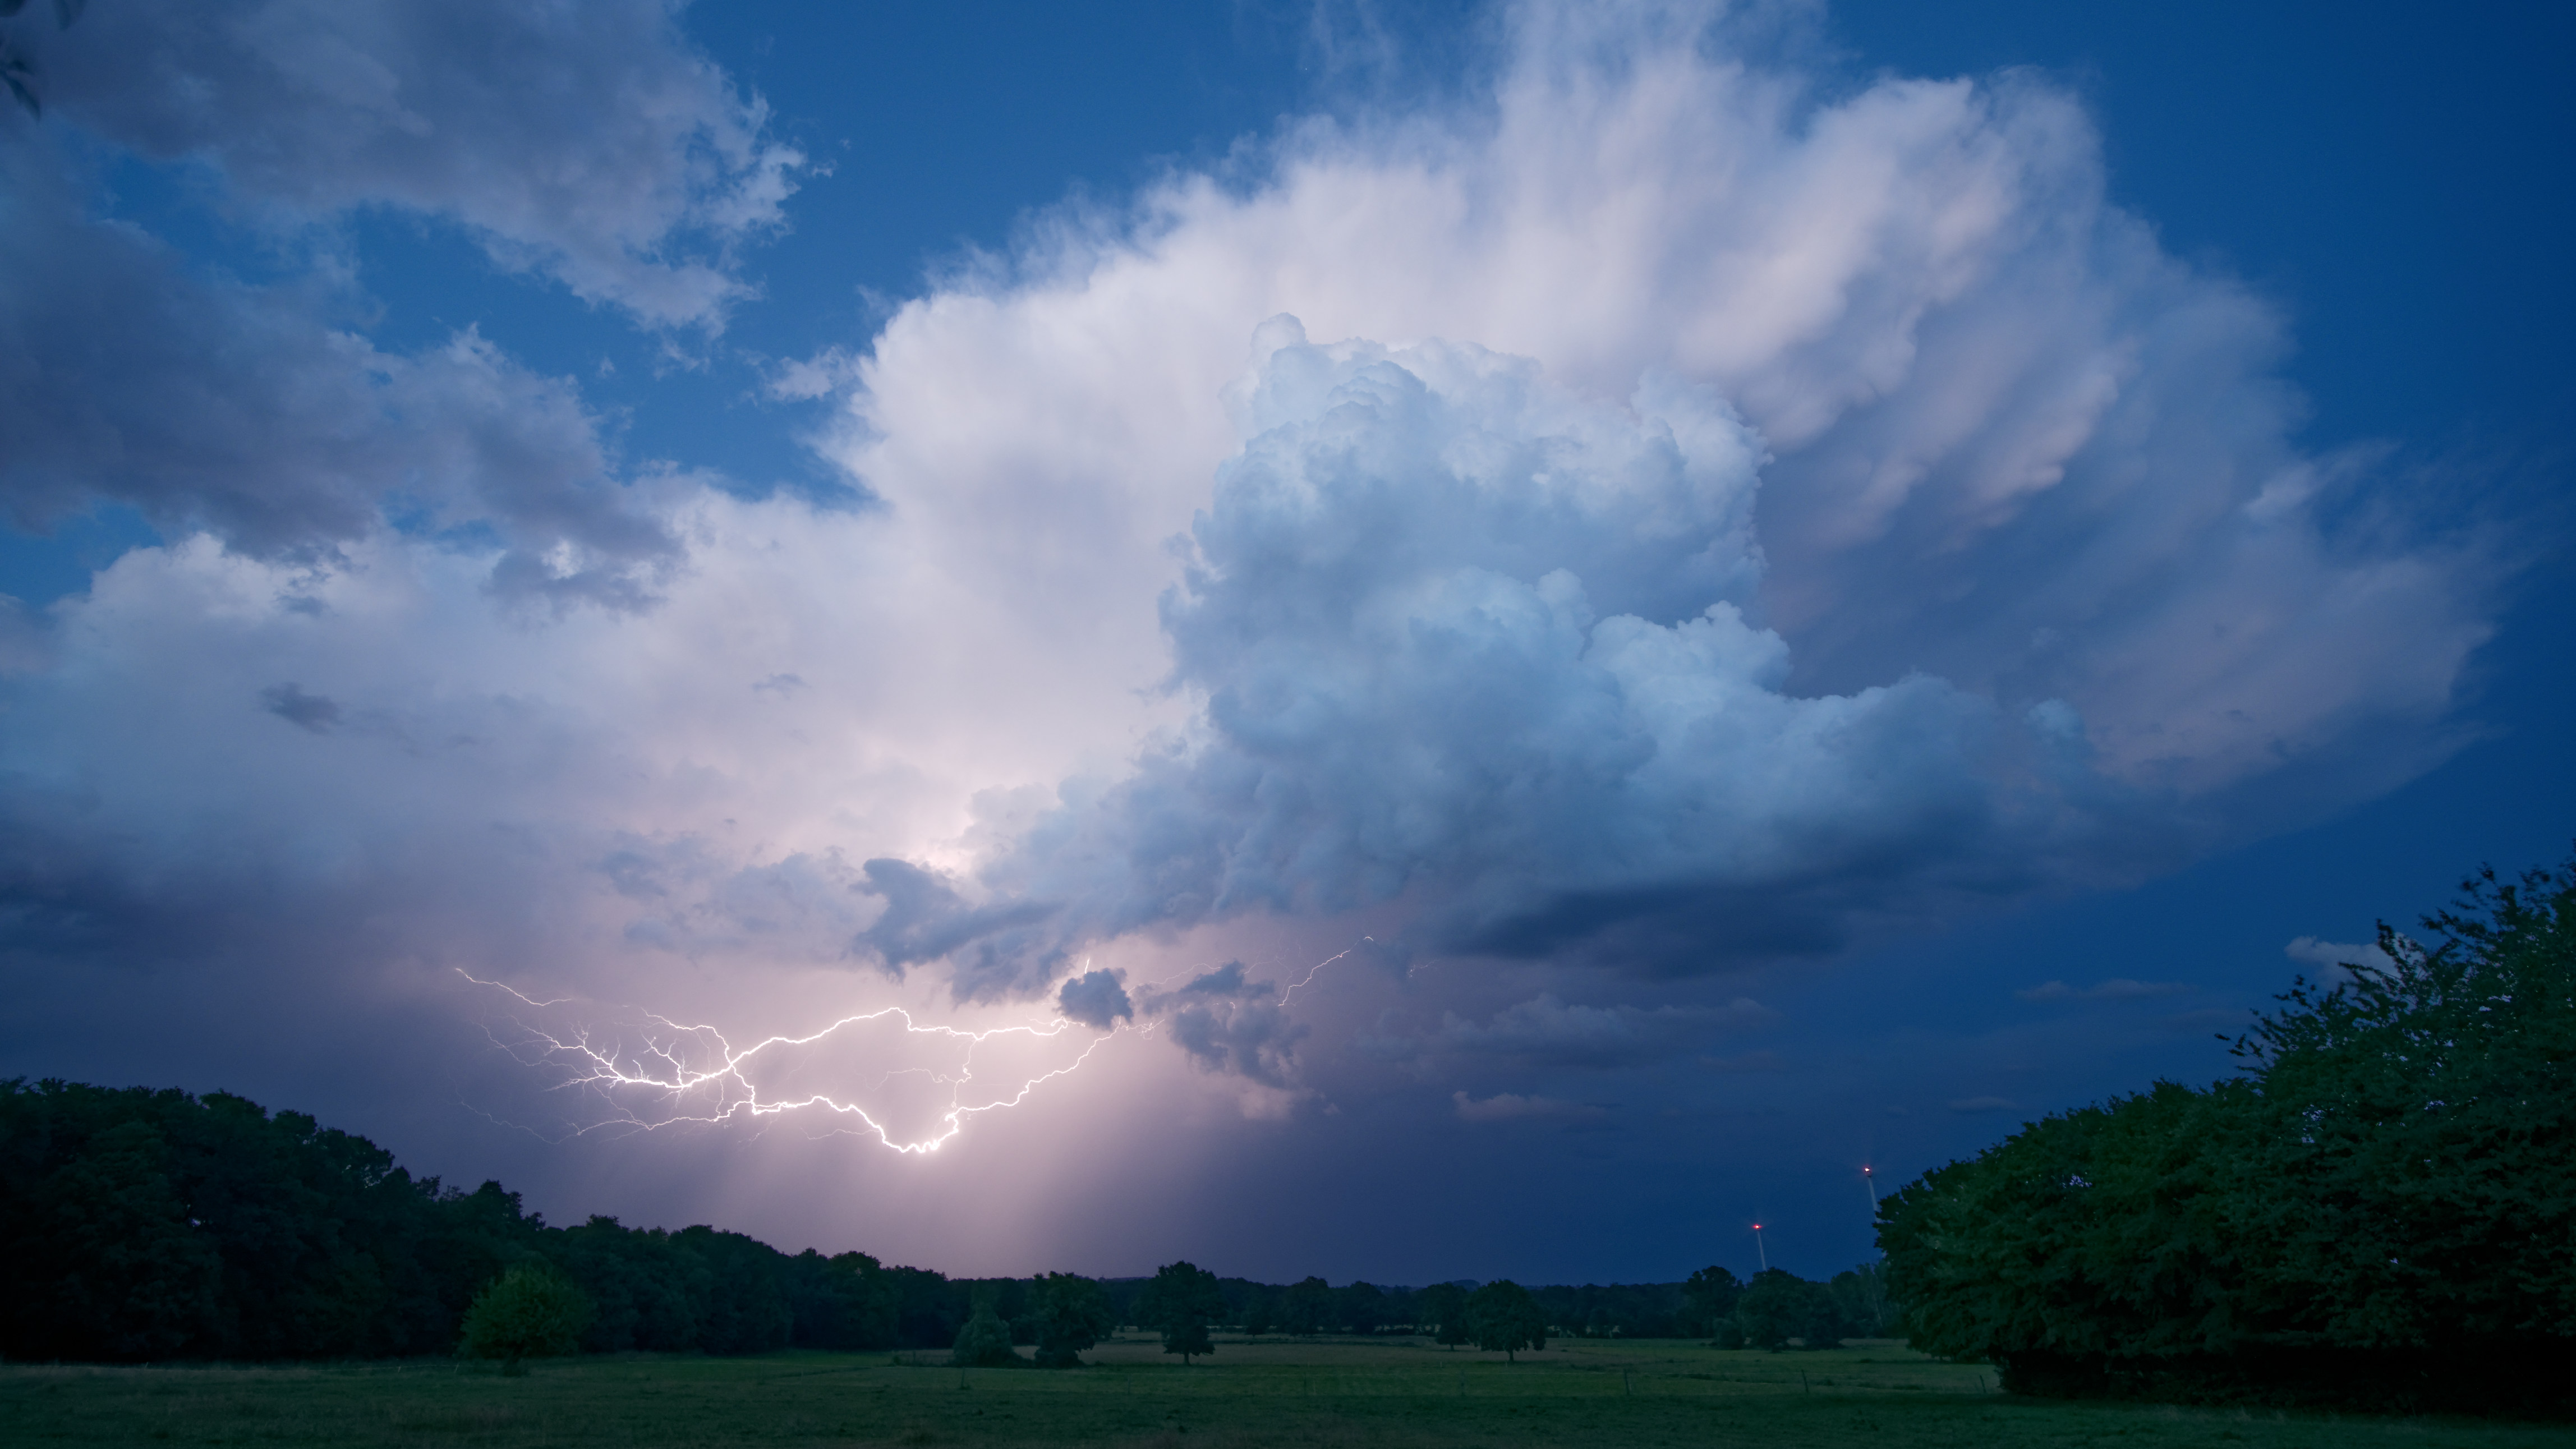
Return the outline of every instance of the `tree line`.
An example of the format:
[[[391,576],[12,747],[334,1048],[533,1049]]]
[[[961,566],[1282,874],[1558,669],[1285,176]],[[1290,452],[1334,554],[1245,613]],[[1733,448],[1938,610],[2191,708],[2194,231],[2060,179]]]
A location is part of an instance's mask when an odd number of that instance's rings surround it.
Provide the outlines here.
[[[753,1353],[782,1348],[946,1350],[995,1362],[1030,1347],[1035,1362],[1062,1363],[1119,1325],[1187,1325],[1166,1337],[1186,1359],[1208,1352],[1206,1330],[1301,1336],[1424,1333],[1450,1346],[1490,1342],[1501,1352],[1543,1346],[1546,1337],[1704,1337],[1767,1348],[1882,1332],[1890,1313],[1872,1268],[1813,1284],[1778,1271],[1744,1282],[1717,1266],[1680,1283],[1535,1287],[1454,1283],[1415,1288],[1307,1279],[1271,1285],[1172,1264],[1153,1279],[958,1279],[855,1252],[792,1254],[715,1227],[633,1228],[605,1216],[557,1228],[495,1181],[466,1191],[412,1175],[370,1141],[236,1096],[16,1079],[0,1083],[0,1285],[13,1310],[0,1320],[0,1356],[22,1360],[308,1359],[442,1354],[483,1341],[497,1357],[528,1351]]]
[[[2325,1403],[2392,1408],[2576,1408],[2576,1120],[2576,863],[2507,880],[2481,870],[2452,909],[2423,918],[2428,947],[2382,924],[2376,956],[2333,984],[2299,983],[2234,1044],[2244,1072],[2203,1088],[2171,1083],[2036,1122],[1977,1157],[1936,1170],[1887,1201],[1879,1240],[1910,1341],[1934,1353],[1995,1362],[2005,1388],[2032,1393]]]

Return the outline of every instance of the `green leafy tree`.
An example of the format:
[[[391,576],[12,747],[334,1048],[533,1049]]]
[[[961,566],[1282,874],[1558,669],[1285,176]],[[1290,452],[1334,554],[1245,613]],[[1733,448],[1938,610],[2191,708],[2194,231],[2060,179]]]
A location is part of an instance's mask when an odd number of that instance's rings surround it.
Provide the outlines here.
[[[1209,1323],[1225,1311],[1224,1297],[1215,1274],[1182,1260],[1159,1268],[1137,1299],[1138,1322],[1161,1333],[1165,1353],[1183,1355],[1186,1367],[1194,1356],[1216,1352],[1208,1331]]]
[[[1437,1343],[1453,1349],[1471,1341],[1465,1316],[1466,1292],[1453,1283],[1440,1283],[1424,1289],[1417,1294],[1415,1316],[1418,1327],[1429,1327]]]
[[[2576,1147],[2576,864],[2504,882],[2487,870],[2465,883],[2458,906],[2425,919],[2429,949],[2383,925],[2377,961],[2351,963],[2349,980],[2329,987],[2301,982],[2236,1045],[2248,1072],[2200,1090],[2174,1083],[2035,1123],[1975,1158],[1930,1173],[1891,1200],[1881,1231],[1890,1291],[1917,1348],[1996,1361],[2007,1389],[2042,1392],[2143,1392],[2185,1397],[2260,1394],[2402,1407],[2565,1402],[2563,1363],[2576,1352],[2576,1183],[2563,1167]]]
[[[1743,1290],[1743,1283],[1726,1267],[1712,1265],[1692,1273],[1682,1286],[1687,1313],[1699,1332],[1715,1335],[1721,1325],[1732,1321],[1737,1300]]]
[[[1864,1263],[1834,1276],[1826,1285],[1844,1337],[1881,1337],[1887,1332],[1891,1310],[1885,1290],[1882,1266],[1876,1263]]]
[[[1071,1367],[1079,1364],[1078,1355],[1115,1331],[1115,1319],[1108,1298],[1097,1281],[1076,1275],[1047,1272],[1036,1283],[1034,1311],[1038,1364],[1047,1367]]]
[[[1387,1319],[1388,1303],[1384,1291],[1366,1281],[1356,1281],[1337,1292],[1336,1317],[1347,1332],[1355,1334],[1374,1334]]]
[[[502,1360],[505,1375],[523,1374],[525,1358],[562,1356],[576,1351],[593,1309],[585,1294],[550,1267],[540,1262],[513,1266],[478,1295],[464,1317],[458,1351],[462,1357]]]
[[[1285,1289],[1280,1295],[1276,1312],[1277,1326],[1284,1332],[1299,1336],[1313,1336],[1326,1331],[1333,1326],[1335,1296],[1326,1280],[1320,1277],[1310,1276]]]
[[[1757,1274],[1738,1297],[1735,1316],[1748,1345],[1777,1352],[1795,1339],[1811,1349],[1835,1346],[1840,1337],[1838,1317],[1831,1294],[1824,1285],[1805,1280],[1782,1269],[1769,1269]]]
[[[989,1284],[974,1290],[972,1313],[959,1330],[952,1346],[951,1362],[954,1367],[1013,1367],[1026,1363],[1013,1351],[1010,1327],[997,1311],[998,1292]]]
[[[1537,1300],[1525,1289],[1508,1279],[1484,1284],[1467,1297],[1463,1312],[1470,1338],[1484,1351],[1504,1351],[1508,1361],[1516,1361],[1517,1350],[1545,1348],[1548,1322]]]

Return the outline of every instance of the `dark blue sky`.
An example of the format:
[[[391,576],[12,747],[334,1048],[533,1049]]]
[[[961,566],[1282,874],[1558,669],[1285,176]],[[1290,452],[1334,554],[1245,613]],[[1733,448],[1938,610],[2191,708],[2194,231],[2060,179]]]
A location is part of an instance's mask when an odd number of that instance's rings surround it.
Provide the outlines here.
[[[257,25],[108,0],[45,48],[48,119],[7,130],[11,446],[0,590],[10,594],[0,1072],[231,1089],[313,1111],[454,1179],[500,1174],[552,1215],[718,1223],[965,1272],[1143,1271],[1174,1254],[1256,1277],[1672,1279],[1711,1259],[1749,1272],[1757,1216],[1779,1264],[1823,1274],[1869,1251],[1861,1163],[1891,1187],[2040,1113],[2229,1066],[2219,1037],[2333,944],[2440,905],[2465,869],[2559,860],[2576,837],[2568,582],[2570,20],[2540,9],[1847,4],[1700,30],[1666,13],[1591,30],[1550,9],[948,6],[607,7],[578,35],[392,1],[352,10],[343,52],[285,49]],[[1648,377],[1678,373],[1777,456],[1737,474],[1758,584],[1639,543],[1667,513],[1601,508],[1533,531],[1526,498],[1444,493],[1386,462],[1397,506],[1347,535],[1261,506],[1260,478],[1326,476],[1316,408],[1274,353],[1249,463],[1206,441],[1255,325],[1284,308],[1319,342],[1447,337],[1529,357],[1564,398],[1544,425],[1422,353],[1395,358],[1487,438],[1590,434],[1565,467],[1628,479],[1609,413]],[[752,1039],[892,1003],[982,1029],[1046,1014],[1071,975],[1117,973],[1131,1014],[1083,1069],[916,1159],[785,1117],[561,1141],[565,1128],[707,1104],[546,1092],[566,1067],[456,969],[528,990],[709,1020]],[[1548,593],[1550,567],[1660,629],[1724,599],[1773,628],[1811,693],[1930,683],[1828,725],[1754,665],[1710,677],[1792,722],[1711,748],[1706,771],[1580,786],[1617,738],[1684,747],[1502,631],[1456,657],[1308,627],[1348,605],[1463,638]],[[1781,110],[1588,111],[1533,78],[1568,72],[1632,101],[1679,44],[1698,97],[1727,95],[1733,61],[1782,88]],[[1796,281],[1739,287],[1723,269],[1786,236],[1782,277],[1857,237],[1825,322],[1769,321]],[[1998,512],[1942,512],[2052,446],[2063,473]],[[2264,532],[2285,458],[2315,465],[2298,552]],[[2052,348],[1972,406],[1940,389],[2013,348]],[[1694,540],[1738,538],[1725,481],[1694,484]],[[1394,413],[1348,436],[1361,459],[1418,456]],[[2043,699],[2080,710],[2085,764],[2035,764],[2060,739]],[[2261,747],[2209,743],[2262,700],[2288,718]],[[1468,615],[1422,603],[1433,580],[1502,579]],[[2161,248],[2152,267],[2084,198],[2096,185]],[[1215,572],[1162,599],[1165,537]],[[135,78],[220,74],[212,111]],[[485,98],[522,70],[583,105]],[[1633,190],[1604,199],[1585,178],[1642,156]],[[2090,404],[2047,395],[2090,367],[2109,380]],[[1885,478],[1913,500],[1855,532]],[[1972,80],[1960,111],[1908,78]],[[1294,999],[1276,988],[1370,936]],[[1595,161],[1538,156],[1562,132]]]

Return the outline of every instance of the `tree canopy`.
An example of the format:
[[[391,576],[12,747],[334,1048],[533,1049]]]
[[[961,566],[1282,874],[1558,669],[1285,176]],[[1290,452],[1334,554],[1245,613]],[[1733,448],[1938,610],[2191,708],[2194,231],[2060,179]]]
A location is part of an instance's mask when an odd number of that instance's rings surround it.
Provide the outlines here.
[[[2430,948],[2382,925],[2379,961],[2348,964],[2349,979],[2330,985],[2300,982],[2235,1045],[2248,1071],[2204,1089],[2172,1083],[2037,1122],[1974,1159],[1936,1170],[1889,1201],[1881,1220],[1891,1288],[1917,1347],[1996,1361],[2008,1388],[2485,1406],[2556,1394],[2576,1345],[2576,1183],[2564,1170],[2576,1143],[2576,864],[2506,882],[2487,870],[2465,882],[2459,904],[2424,920]]]
[[[1183,1355],[1185,1367],[1193,1356],[1216,1352],[1208,1332],[1209,1324],[1226,1312],[1226,1301],[1217,1276],[1184,1260],[1161,1266],[1137,1298],[1136,1321],[1161,1333],[1164,1353]]]
[[[1068,1273],[1046,1273],[1038,1283],[1035,1319],[1038,1365],[1049,1367],[1071,1367],[1079,1363],[1078,1354],[1114,1332],[1117,1323],[1107,1298],[1097,1281]]]
[[[1548,1319],[1536,1299],[1525,1289],[1508,1279],[1485,1283],[1468,1296],[1463,1310],[1471,1339],[1484,1351],[1503,1351],[1511,1361],[1521,1349],[1544,1349],[1548,1334]]]
[[[459,1352],[464,1357],[504,1360],[504,1373],[519,1374],[523,1358],[560,1356],[578,1351],[580,1335],[592,1316],[592,1307],[585,1294],[543,1263],[515,1265],[475,1298],[463,1320]]]

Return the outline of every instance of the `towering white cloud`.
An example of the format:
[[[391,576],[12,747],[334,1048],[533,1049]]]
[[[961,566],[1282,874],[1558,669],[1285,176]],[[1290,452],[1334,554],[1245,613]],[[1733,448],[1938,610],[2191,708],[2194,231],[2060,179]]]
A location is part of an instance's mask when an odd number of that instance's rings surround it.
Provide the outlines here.
[[[845,380],[833,454],[883,505],[855,513],[732,497],[685,473],[611,476],[572,384],[531,377],[482,339],[390,358],[287,303],[182,277],[140,238],[89,249],[168,289],[164,394],[206,402],[156,418],[111,391],[82,427],[30,410],[6,482],[23,508],[73,489],[133,499],[209,531],[127,557],[57,610],[5,716],[8,890],[65,954],[126,949],[223,962],[256,937],[283,976],[502,961],[626,1000],[666,989],[728,1007],[813,993],[813,970],[887,969],[974,1001],[1057,1000],[1119,1022],[1109,956],[1247,931],[1357,911],[1416,956],[1601,964],[1668,980],[1831,946],[1853,930],[2154,868],[2209,842],[2379,788],[2438,759],[2459,670],[2486,630],[2472,568],[2395,530],[2342,530],[2374,483],[2365,459],[2300,454],[2277,317],[2239,288],[2163,256],[2145,225],[2105,204],[2095,138],[2070,98],[2027,78],[1814,88],[1697,11],[1527,7],[1488,92],[1355,123],[1311,122],[1109,210],[1058,212],[1014,255],[908,302],[870,343],[795,372],[792,391]],[[494,248],[655,325],[713,321],[742,299],[723,246],[774,222],[789,163],[655,5],[544,13],[274,6],[104,36],[204,87],[122,80],[51,51],[63,115],[150,155],[207,157],[248,201],[324,212],[382,201],[453,217]],[[1688,1049],[1687,1022],[1576,970],[1521,1007],[1460,996],[1422,1052],[1574,1060]],[[1285,1091],[1318,1041],[1258,992],[1174,1006],[1161,1020],[1197,1060]],[[76,377],[71,327],[29,325],[11,355]],[[598,583],[549,614],[490,597],[518,578]],[[231,68],[279,77],[233,108],[196,98]],[[512,99],[538,64],[574,67],[560,100]],[[436,501],[438,529],[398,517],[396,475]],[[22,224],[79,252],[65,213]]]

